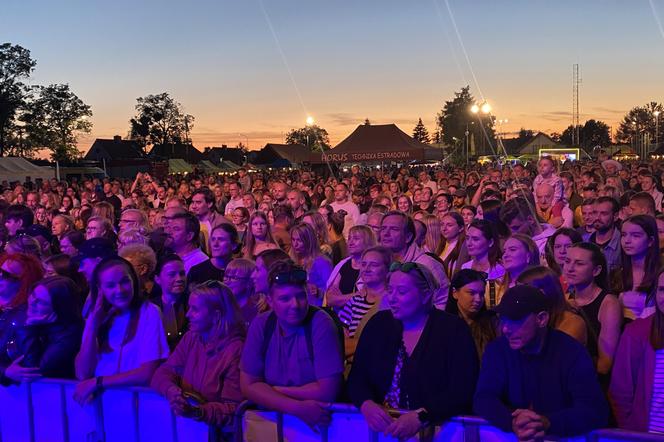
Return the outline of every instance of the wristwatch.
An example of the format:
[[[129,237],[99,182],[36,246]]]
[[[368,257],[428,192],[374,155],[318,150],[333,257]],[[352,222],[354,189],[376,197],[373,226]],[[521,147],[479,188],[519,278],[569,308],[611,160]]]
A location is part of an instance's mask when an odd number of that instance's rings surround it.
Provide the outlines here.
[[[416,412],[418,418],[422,425],[427,425],[430,421],[430,416],[428,412],[425,408],[420,408],[414,411]]]

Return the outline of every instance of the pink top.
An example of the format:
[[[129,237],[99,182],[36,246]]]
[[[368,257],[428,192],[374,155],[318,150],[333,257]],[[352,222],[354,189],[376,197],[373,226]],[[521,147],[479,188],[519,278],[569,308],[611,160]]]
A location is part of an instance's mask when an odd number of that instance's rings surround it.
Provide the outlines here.
[[[656,353],[649,341],[649,337],[653,316],[643,319],[637,319],[626,326],[615,355],[609,392],[609,399],[620,428],[635,431],[647,432],[649,428],[649,415],[653,385]]]
[[[152,378],[151,387],[164,396],[171,386],[178,386],[184,393],[193,391],[203,396],[208,402],[201,406],[203,414],[202,420],[209,424],[223,425],[231,422],[236,407],[243,399],[240,389],[239,374],[239,364],[244,338],[235,336],[226,338],[214,346],[204,344],[197,333],[189,331],[183,337],[173,352],[165,363],[159,367]]]

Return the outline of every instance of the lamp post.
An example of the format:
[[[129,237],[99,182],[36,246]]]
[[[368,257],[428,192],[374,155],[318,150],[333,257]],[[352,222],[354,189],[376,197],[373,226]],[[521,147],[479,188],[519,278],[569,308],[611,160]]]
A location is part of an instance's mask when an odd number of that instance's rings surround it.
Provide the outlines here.
[[[655,146],[656,150],[659,146],[658,147],[659,141],[658,143],[659,137],[658,123],[659,119],[658,118],[661,112],[656,110],[653,113],[655,117],[656,126],[655,137]]]
[[[473,114],[477,115],[480,122],[481,125],[482,123],[481,118],[479,115],[481,113],[486,115],[490,114],[490,113],[492,109],[490,105],[486,100],[482,104],[478,104],[476,103],[471,106],[470,110]],[[482,137],[482,145],[484,148],[484,141],[485,143],[484,137]]]
[[[310,141],[310,131],[309,129],[313,126],[315,121],[313,117],[311,116],[307,116],[305,123],[308,129],[306,133],[307,133],[307,147],[310,151],[311,150]]]
[[[247,150],[249,150],[248,136],[244,134],[240,133],[238,135],[245,138],[246,143],[245,145]]]

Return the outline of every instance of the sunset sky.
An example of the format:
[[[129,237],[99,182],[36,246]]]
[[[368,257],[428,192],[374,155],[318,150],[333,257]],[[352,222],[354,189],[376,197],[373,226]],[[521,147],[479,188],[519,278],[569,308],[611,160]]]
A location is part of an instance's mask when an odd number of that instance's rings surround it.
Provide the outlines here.
[[[197,119],[191,136],[197,148],[242,142],[257,150],[267,142],[281,142],[287,130],[303,126],[308,114],[327,130],[334,145],[368,117],[374,123],[395,123],[409,134],[420,116],[431,132],[436,114],[456,90],[469,83],[473,94],[490,102],[497,117],[510,119],[503,131],[515,131],[522,127],[548,132],[561,131],[571,123],[572,64],[581,64],[581,120],[600,118],[616,130],[618,122],[631,107],[664,99],[664,0],[545,1],[399,0],[330,1],[260,0],[223,1],[219,0],[137,0],[91,1],[3,0],[0,15],[0,40],[28,47],[38,64],[31,81],[35,84],[65,83],[93,109],[93,132],[80,138],[80,147],[86,150],[95,138],[109,138],[116,134],[126,136],[137,97],[167,91]]]

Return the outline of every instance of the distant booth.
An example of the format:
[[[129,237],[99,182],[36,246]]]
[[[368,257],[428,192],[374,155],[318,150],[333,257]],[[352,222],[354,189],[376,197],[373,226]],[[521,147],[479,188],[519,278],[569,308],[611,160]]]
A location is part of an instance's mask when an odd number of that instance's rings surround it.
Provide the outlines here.
[[[251,153],[249,160],[257,167],[270,169],[275,168],[300,168],[309,165],[310,157],[310,150],[302,144],[285,144],[267,143],[260,151]]]
[[[193,167],[188,163],[182,159],[168,159],[168,174],[178,174],[185,175],[193,172]]]
[[[439,161],[443,159],[443,149],[419,142],[398,128],[395,124],[373,125],[365,124],[359,126],[346,138],[329,151],[314,156],[313,162],[321,164],[372,164],[377,165],[394,163],[407,164],[419,162]]]
[[[24,182],[28,176],[34,182],[35,179],[47,180],[55,177],[54,169],[50,167],[38,166],[23,158],[17,157],[0,157],[0,181],[6,181],[10,183],[15,181]]]

